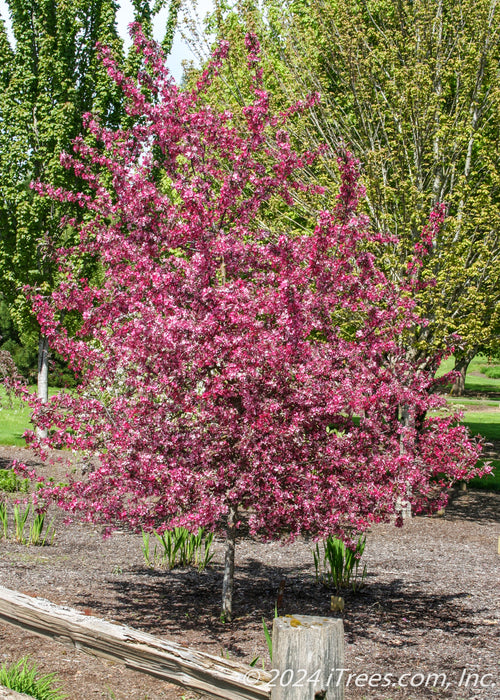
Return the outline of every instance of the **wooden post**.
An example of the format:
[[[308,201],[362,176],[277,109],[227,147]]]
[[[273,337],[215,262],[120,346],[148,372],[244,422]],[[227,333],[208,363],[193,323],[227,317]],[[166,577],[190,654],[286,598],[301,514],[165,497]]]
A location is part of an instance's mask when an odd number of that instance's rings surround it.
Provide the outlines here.
[[[273,674],[271,700],[344,700],[344,636],[342,619],[297,615],[275,618],[273,628]]]

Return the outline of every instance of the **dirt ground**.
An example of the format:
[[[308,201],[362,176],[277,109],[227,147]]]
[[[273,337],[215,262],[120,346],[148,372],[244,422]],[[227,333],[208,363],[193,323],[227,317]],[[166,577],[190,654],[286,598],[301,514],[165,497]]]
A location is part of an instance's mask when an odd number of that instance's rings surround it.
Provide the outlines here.
[[[369,532],[363,561],[368,571],[365,588],[355,594],[346,592],[343,616],[346,647],[346,700],[388,700],[421,698],[500,699],[500,557],[497,551],[500,528],[500,494],[469,490],[463,493],[456,490],[443,517],[416,517],[401,530],[389,524],[375,527]],[[211,568],[201,573],[190,570],[167,571],[145,567],[140,536],[122,530],[104,541],[98,528],[80,524],[63,525],[63,514],[55,513],[56,536],[51,546],[27,547],[10,540],[0,540],[0,585],[82,610],[208,652],[248,663],[257,655],[270,666],[261,618],[271,625],[280,584],[284,580],[283,614],[338,615],[330,612],[330,591],[315,582],[311,542],[301,540],[286,546],[243,539],[237,545],[235,609],[237,618],[230,624],[221,624],[218,614],[222,575],[222,542],[217,542]],[[193,693],[70,649],[6,624],[0,624],[0,663],[14,661],[28,653],[42,672],[56,672],[69,699],[167,700],[195,698]],[[0,468],[8,467],[13,458],[32,459],[28,450],[0,446]]]

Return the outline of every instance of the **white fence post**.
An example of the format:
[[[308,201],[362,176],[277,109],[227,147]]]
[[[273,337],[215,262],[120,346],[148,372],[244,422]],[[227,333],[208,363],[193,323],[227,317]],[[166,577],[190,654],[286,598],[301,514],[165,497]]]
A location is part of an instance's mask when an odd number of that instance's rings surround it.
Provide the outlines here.
[[[273,674],[271,700],[344,700],[344,635],[342,619],[297,615],[275,618],[273,626]]]

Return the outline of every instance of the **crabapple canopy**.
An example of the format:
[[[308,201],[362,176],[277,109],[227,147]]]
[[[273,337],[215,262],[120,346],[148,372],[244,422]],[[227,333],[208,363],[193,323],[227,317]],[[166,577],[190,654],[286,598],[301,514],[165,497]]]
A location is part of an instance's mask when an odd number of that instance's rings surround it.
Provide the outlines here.
[[[342,182],[335,209],[319,213],[316,228],[303,236],[264,227],[266,204],[277,196],[292,208],[300,170],[314,161],[313,153],[294,153],[283,125],[318,99],[314,96],[285,113],[272,116],[259,65],[259,46],[254,36],[247,35],[248,65],[253,74],[253,101],[244,108],[244,129],[229,112],[219,113],[204,99],[204,92],[223,61],[228,44],[222,43],[193,91],[180,91],[168,75],[160,49],[134,27],[134,43],[144,62],[137,84],[120,72],[107,49],[101,51],[109,74],[125,93],[132,128],[110,131],[88,116],[86,123],[98,146],[76,140],[73,155],[63,155],[63,162],[88,183],[90,193],[71,193],[38,184],[36,189],[58,199],[80,202],[86,213],[77,247],[58,251],[63,282],[50,296],[32,295],[38,319],[53,348],[66,357],[81,377],[76,391],[57,395],[43,406],[33,399],[35,423],[50,430],[47,439],[31,438],[36,445],[68,448],[93,454],[94,468],[84,480],[38,490],[38,498],[51,497],[69,511],[108,525],[124,520],[134,528],[184,526],[224,529],[228,514],[245,511],[251,532],[267,538],[336,534],[351,542],[354,534],[394,514],[398,500],[410,499],[414,510],[443,505],[442,485],[474,475],[478,447],[452,418],[424,417],[442,400],[428,391],[434,379],[422,368],[406,359],[401,337],[420,321],[413,310],[411,269],[405,289],[399,288],[380,271],[373,250],[386,242],[356,210],[363,193],[355,160],[346,152],[338,159]],[[414,265],[440,224],[441,212],[437,209],[424,232]],[[97,271],[93,280],[79,276],[81,258],[96,260]],[[69,333],[67,319],[76,319]]]

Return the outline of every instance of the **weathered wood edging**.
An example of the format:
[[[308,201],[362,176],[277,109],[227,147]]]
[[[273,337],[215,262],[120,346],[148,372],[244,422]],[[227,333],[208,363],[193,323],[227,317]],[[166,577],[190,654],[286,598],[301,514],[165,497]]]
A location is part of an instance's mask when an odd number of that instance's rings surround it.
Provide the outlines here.
[[[50,638],[89,654],[124,663],[127,667],[216,698],[228,700],[257,700],[271,698],[271,674],[260,669],[257,679],[251,675],[249,681],[247,675],[252,670],[249,666],[191,649],[186,646],[160,639],[126,626],[108,622],[96,617],[86,615],[72,608],[56,605],[42,598],[34,598],[0,586],[0,619],[25,629]]]
[[[34,700],[34,698],[7,688],[3,686],[0,686],[0,700]]]

